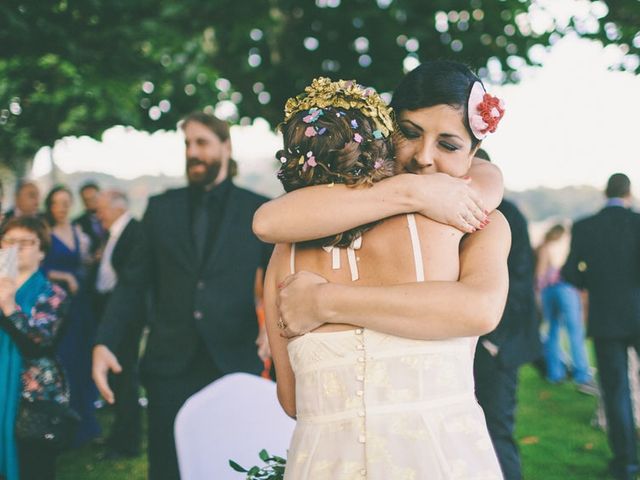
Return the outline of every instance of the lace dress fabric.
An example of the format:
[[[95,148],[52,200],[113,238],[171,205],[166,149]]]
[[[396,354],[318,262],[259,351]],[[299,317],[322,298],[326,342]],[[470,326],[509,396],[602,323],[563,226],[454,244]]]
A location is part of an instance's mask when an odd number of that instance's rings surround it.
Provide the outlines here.
[[[335,332],[312,332],[289,342],[288,352],[296,380],[297,423],[289,449],[285,480],[349,480],[353,479],[398,480],[439,479],[494,480],[503,478],[486,426],[484,415],[475,398],[473,375],[473,355],[477,338],[460,338],[438,341],[420,341],[383,334],[365,328]],[[409,218],[418,281],[424,280],[415,226]]]

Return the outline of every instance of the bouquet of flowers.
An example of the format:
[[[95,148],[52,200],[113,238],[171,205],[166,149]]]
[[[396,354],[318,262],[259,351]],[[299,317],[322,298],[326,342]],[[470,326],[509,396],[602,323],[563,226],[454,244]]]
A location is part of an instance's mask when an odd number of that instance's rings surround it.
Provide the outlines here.
[[[229,460],[230,465],[236,472],[246,473],[246,480],[283,480],[286,463],[286,459],[273,455],[271,455],[264,449],[259,452],[259,457],[266,465],[261,467],[257,466],[254,466],[248,469],[241,466],[233,460]]]

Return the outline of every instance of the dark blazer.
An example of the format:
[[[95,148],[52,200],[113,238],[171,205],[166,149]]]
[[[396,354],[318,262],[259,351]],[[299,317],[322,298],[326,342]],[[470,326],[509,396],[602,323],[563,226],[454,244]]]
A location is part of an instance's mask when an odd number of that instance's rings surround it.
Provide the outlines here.
[[[515,205],[506,199],[497,208],[504,215],[510,226],[512,239],[510,252],[508,257],[509,289],[503,317],[494,331],[484,336],[479,340],[486,339],[498,347],[498,359],[504,365],[510,367],[517,367],[532,360],[540,355],[541,349],[539,334],[539,318],[537,313],[534,288],[534,275],[535,261],[530,242],[527,223],[526,219]]]
[[[150,199],[137,238],[132,260],[122,274],[108,304],[98,332],[97,343],[106,345],[115,352],[131,325],[143,317],[145,292],[150,288],[154,300],[153,310],[149,324],[150,331],[142,364],[142,373],[153,375],[178,375],[189,367],[198,350],[199,344],[204,343],[214,363],[222,374],[239,371],[258,374],[262,369],[255,342],[258,332],[254,293],[256,268],[266,266],[273,247],[259,241],[252,231],[252,221],[255,210],[268,199],[237,187],[230,185],[215,241],[210,242],[208,255],[203,263],[198,261],[191,234],[189,196],[188,188],[172,190]]]
[[[103,236],[97,234],[93,228],[92,219],[92,213],[85,211],[86,212],[74,219],[72,223],[79,226],[82,231],[89,237],[90,241],[90,249],[91,253],[95,253],[103,244],[106,234]]]
[[[114,270],[118,276],[123,275],[126,268],[130,261],[130,258],[135,247],[138,233],[141,225],[139,221],[134,218],[132,218],[122,232],[113,250],[111,258],[111,263]]]
[[[573,225],[570,255],[562,270],[563,278],[577,287],[585,289],[589,292],[588,336],[613,339],[640,335],[640,215],[626,208],[619,206],[609,206],[592,216],[578,221]]]

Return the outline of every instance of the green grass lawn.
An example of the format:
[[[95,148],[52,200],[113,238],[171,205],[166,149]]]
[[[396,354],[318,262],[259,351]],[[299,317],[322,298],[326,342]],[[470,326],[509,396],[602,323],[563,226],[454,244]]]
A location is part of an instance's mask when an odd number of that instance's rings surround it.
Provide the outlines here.
[[[577,392],[572,384],[550,385],[543,381],[533,369],[527,366],[521,370],[520,379],[517,435],[522,455],[525,480],[602,480],[606,478],[605,471],[609,454],[604,433],[591,427],[590,421],[596,406],[596,399]],[[146,478],[146,461],[144,457],[128,461],[100,461],[100,448],[94,446],[88,446],[79,450],[68,453],[59,459],[59,480],[142,480]],[[99,415],[103,425],[107,425],[110,419],[107,411]]]
[[[116,461],[106,461],[101,458],[104,452],[103,448],[95,444],[90,444],[79,449],[71,451],[60,457],[57,464],[57,480],[145,480],[147,475],[146,455],[135,459]],[[113,416],[109,410],[100,410],[97,415],[104,430],[108,431]],[[144,447],[146,450],[146,441]]]
[[[525,480],[602,480],[607,478],[606,469],[610,455],[605,432],[589,426],[597,404],[596,398],[578,393],[573,384],[551,385],[542,380],[532,367],[521,368],[516,437],[520,446]]]

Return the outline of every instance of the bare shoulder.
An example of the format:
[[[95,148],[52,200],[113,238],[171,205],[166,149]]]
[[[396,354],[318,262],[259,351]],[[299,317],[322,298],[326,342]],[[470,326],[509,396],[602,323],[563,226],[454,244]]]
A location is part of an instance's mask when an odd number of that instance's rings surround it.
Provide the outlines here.
[[[496,251],[500,251],[508,253],[511,243],[511,231],[508,222],[502,213],[495,209],[489,216],[490,223],[483,229],[469,235],[465,236],[461,244],[461,249],[462,253],[468,250],[472,247],[484,250],[489,249]]]
[[[461,233],[454,227],[440,223],[419,214],[401,214],[385,219],[381,226],[397,232],[399,229],[408,229],[408,215],[414,215],[416,226],[419,232],[428,231],[431,233],[438,232],[453,234],[456,232]]]
[[[398,215],[386,218],[377,223],[371,230],[366,231],[364,235],[367,237],[367,241],[369,241],[380,238],[381,239],[390,234],[395,234],[403,229],[407,228],[407,221],[405,215]]]
[[[455,227],[441,223],[419,214],[415,214],[416,225],[419,232],[428,232],[428,234],[439,234],[449,236],[455,236],[459,238],[462,237],[463,233]]]
[[[511,231],[507,219],[499,210],[495,210],[489,215],[489,219],[491,222],[483,231],[492,231],[498,234],[510,236]],[[493,229],[490,228],[493,224]]]
[[[410,246],[409,223],[407,214],[402,214],[387,218],[365,234],[367,243],[373,242],[374,244],[387,245],[389,241],[393,241],[394,245],[400,247],[405,242]],[[453,227],[439,223],[418,214],[414,214],[416,227],[420,238],[429,238],[433,240],[444,237],[457,236],[457,241],[463,234]]]

